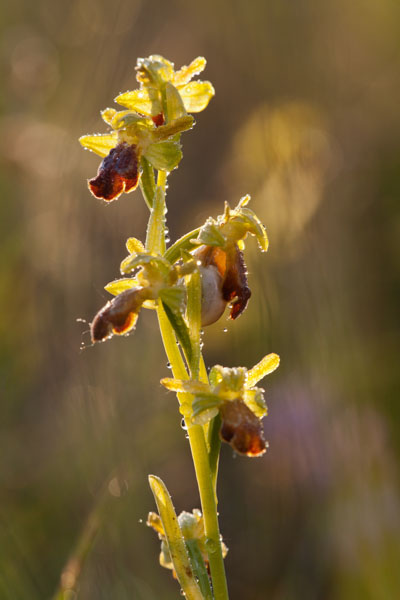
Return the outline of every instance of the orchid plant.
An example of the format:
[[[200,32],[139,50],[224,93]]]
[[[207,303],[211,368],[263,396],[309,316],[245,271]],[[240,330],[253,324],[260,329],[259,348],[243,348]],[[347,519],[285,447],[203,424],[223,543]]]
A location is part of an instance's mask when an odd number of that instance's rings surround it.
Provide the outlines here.
[[[139,187],[150,211],[145,242],[130,237],[125,244],[129,255],[121,262],[121,276],[104,287],[113,297],[97,312],[90,325],[92,343],[104,342],[114,336],[133,333],[141,308],[156,310],[161,335],[173,376],[160,381],[168,390],[176,392],[181,416],[185,420],[199,491],[201,508],[176,515],[169,493],[160,478],[150,474],[149,481],[158,510],[149,514],[148,523],[158,534],[161,541],[160,564],[172,571],[179,582],[183,594],[190,600],[227,600],[228,594],[224,565],[227,549],[220,534],[217,509],[217,475],[221,440],[230,444],[237,453],[251,457],[261,456],[266,449],[261,420],[267,411],[262,390],[255,384],[279,366],[279,356],[270,353],[252,368],[215,366],[207,373],[201,350],[201,329],[220,319],[228,306],[230,319],[234,320],[245,310],[250,297],[244,253],[247,236],[254,235],[262,252],[268,249],[268,238],[264,226],[248,206],[250,197],[245,195],[233,209],[226,203],[222,214],[216,218],[210,217],[203,225],[183,236],[167,248],[166,227],[166,185],[169,172],[178,167],[182,158],[181,135],[195,126],[192,114],[204,110],[215,93],[211,82],[192,79],[204,70],[206,62],[201,56],[176,72],[171,62],[156,54],[136,62],[138,89],[120,94],[115,100],[124,110],[106,109],[101,114],[109,129],[107,133],[80,137],[83,147],[99,155],[102,159],[96,176],[88,181],[90,192],[108,203]]]

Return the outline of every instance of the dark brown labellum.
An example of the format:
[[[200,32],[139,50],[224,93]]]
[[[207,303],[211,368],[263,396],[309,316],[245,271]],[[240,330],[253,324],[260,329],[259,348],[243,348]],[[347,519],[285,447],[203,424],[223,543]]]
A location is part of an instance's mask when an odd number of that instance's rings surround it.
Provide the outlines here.
[[[104,158],[99,167],[97,176],[88,182],[89,188],[95,197],[110,201],[115,199],[124,192],[129,192],[137,187],[139,178],[139,157],[137,151],[137,147],[126,142],[122,142],[112,149],[108,155]]]
[[[222,422],[220,433],[221,439],[231,445],[237,453],[252,457],[255,456],[261,456],[266,450],[266,444],[263,433],[262,423],[246,405],[242,400],[238,399],[233,401],[227,401],[221,406],[220,411]]]
[[[247,284],[247,272],[244,260],[243,253],[235,243],[227,251],[226,271],[222,290],[225,301],[231,302],[230,318],[235,319],[240,316],[247,306],[248,301],[251,295],[251,291]]]
[[[139,311],[143,303],[149,296],[146,289],[142,289],[132,288],[121,293],[110,301],[97,313],[90,326],[91,332],[91,338],[93,343],[105,340],[113,334],[123,335],[132,329],[135,325]]]

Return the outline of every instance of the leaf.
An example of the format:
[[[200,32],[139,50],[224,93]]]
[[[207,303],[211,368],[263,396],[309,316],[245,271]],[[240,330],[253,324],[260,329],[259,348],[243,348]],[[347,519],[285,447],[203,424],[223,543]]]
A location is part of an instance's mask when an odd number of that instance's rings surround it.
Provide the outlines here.
[[[213,597],[210,585],[210,582],[206,566],[197,541],[196,539],[185,539],[186,546],[189,554],[193,569],[198,579],[199,584],[204,600],[213,600]]]
[[[162,523],[170,554],[178,580],[185,595],[188,600],[204,600],[203,596],[194,576],[193,570],[190,562],[186,546],[172,502],[171,498],[165,485],[161,479],[153,475],[149,475],[149,483],[154,496]]]
[[[140,178],[139,183],[143,196],[148,207],[151,211],[152,206],[153,206],[156,187],[153,168],[143,155],[140,160],[141,167],[142,173]]]
[[[109,134],[102,134],[88,135],[80,137],[79,140],[80,144],[85,148],[94,152],[102,157],[106,157],[109,153],[118,143],[118,136],[117,132],[113,132]]]
[[[171,171],[176,168],[182,158],[182,151],[179,142],[169,141],[165,141],[152,144],[150,144],[146,150],[145,155],[146,158],[155,169],[160,170]]]
[[[187,318],[189,325],[189,332],[193,350],[192,363],[189,365],[191,373],[191,377],[198,380],[200,372],[200,357],[201,353],[200,344],[201,315],[202,303],[202,286],[200,272],[197,270],[190,275],[187,287]]]
[[[254,367],[248,371],[247,376],[247,386],[252,387],[256,385],[259,381],[272,372],[277,369],[280,363],[280,358],[276,353],[272,353],[267,355],[258,363]]]
[[[179,89],[180,94],[187,112],[199,112],[205,109],[211,99],[215,94],[214,88],[210,82],[195,81],[187,84]]]
[[[186,296],[186,292],[184,286],[173,286],[164,288],[159,292],[159,296],[163,302],[168,305],[171,310],[176,313],[182,312],[184,305]]]
[[[163,307],[170,323],[174,330],[177,338],[181,345],[186,357],[188,363],[191,364],[192,359],[193,355],[193,351],[188,327],[180,312],[174,312],[166,303],[162,302]]]

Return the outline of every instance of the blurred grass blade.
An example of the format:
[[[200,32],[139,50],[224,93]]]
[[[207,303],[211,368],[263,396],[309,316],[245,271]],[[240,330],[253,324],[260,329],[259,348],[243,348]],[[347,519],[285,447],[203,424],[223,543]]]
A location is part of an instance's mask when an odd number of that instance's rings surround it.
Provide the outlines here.
[[[172,502],[171,498],[165,485],[160,478],[149,474],[149,483],[155,499],[166,537],[171,558],[181,587],[185,595],[188,600],[205,600],[195,579],[192,567],[190,563],[187,549]]]

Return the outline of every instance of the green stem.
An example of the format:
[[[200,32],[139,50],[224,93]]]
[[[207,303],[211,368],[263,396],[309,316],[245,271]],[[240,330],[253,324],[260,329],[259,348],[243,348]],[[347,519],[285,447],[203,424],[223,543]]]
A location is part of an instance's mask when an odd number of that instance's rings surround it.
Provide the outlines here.
[[[206,541],[214,596],[215,600],[228,600],[228,594],[219,528],[214,480],[210,467],[209,457],[204,430],[202,426],[192,424],[185,414],[185,419],[199,491],[205,527]],[[159,238],[155,239],[155,235],[148,235],[146,247],[149,252],[165,252],[165,227],[161,227],[161,220],[165,226],[164,216],[166,211],[165,206],[165,196],[167,173],[163,171],[158,171],[157,186],[154,205],[150,219],[159,223],[149,223],[149,228],[158,233]],[[171,366],[173,375],[177,379],[188,379],[188,371],[185,366],[181,353],[178,347],[174,331],[160,301],[157,310],[161,335],[167,356]],[[190,394],[177,393],[178,400],[184,413],[184,405],[191,405],[193,398]],[[204,378],[204,365],[199,348],[197,360],[199,365],[196,369],[198,374],[200,369]],[[198,335],[198,345],[201,339]]]
[[[228,600],[228,593],[222,551],[218,521],[216,499],[215,499],[213,479],[211,474],[208,453],[203,428],[199,425],[193,425],[187,420],[186,425],[197,479],[205,526],[208,553],[215,600]],[[176,343],[174,332],[161,305],[158,309],[158,314],[160,329],[167,356],[172,368],[173,376],[177,379],[187,379],[188,375],[183,360]],[[178,393],[178,399],[182,407],[188,401],[189,394]]]

